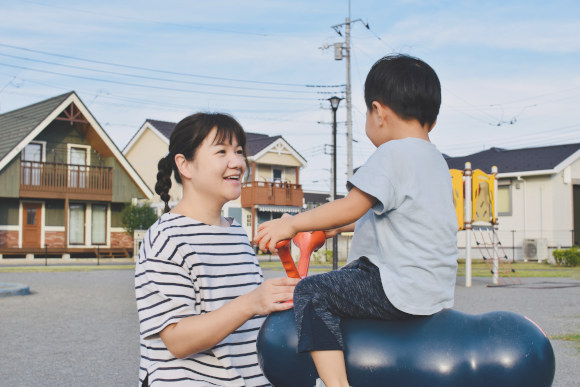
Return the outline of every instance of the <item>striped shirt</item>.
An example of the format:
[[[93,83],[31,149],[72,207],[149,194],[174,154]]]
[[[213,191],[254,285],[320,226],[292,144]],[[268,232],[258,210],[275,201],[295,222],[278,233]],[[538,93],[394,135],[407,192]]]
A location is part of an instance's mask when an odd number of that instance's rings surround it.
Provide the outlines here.
[[[153,386],[182,384],[190,386],[270,386],[259,367],[256,348],[257,333],[265,317],[255,316],[212,348],[181,359],[174,357],[165,346],[159,335],[165,327],[187,317],[214,311],[239,296],[247,293],[259,286],[263,280],[262,273],[246,233],[238,223],[233,221],[230,227],[211,226],[177,214],[165,213],[147,232],[141,247],[135,273],[135,284],[137,305],[140,324],[140,346],[141,356],[139,378],[141,383],[148,374],[149,384]]]

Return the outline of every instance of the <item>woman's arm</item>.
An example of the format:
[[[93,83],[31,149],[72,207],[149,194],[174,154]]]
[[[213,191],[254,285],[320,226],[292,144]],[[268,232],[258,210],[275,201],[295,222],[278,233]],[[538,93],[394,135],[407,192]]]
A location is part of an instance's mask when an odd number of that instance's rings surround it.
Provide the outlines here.
[[[209,349],[221,341],[255,315],[266,315],[274,311],[279,311],[289,309],[294,306],[292,302],[283,302],[292,299],[294,288],[299,280],[291,278],[278,278],[267,280],[254,290],[233,300],[225,305],[211,312],[199,315],[184,318],[177,323],[169,325],[160,332],[160,336],[168,350],[176,357],[181,358]]]
[[[259,243],[259,248],[264,251],[269,250],[274,253],[276,252],[275,246],[279,241],[292,238],[297,232],[320,230],[329,230],[343,227],[351,224],[355,222],[373,206],[377,199],[353,186],[346,197],[327,203],[312,210],[301,213],[294,216],[285,217],[266,222],[261,225],[253,242]]]

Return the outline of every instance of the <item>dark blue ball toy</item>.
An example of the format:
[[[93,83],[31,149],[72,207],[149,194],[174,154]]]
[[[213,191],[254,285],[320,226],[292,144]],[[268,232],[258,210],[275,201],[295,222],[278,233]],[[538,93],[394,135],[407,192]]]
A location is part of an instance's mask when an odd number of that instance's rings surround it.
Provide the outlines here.
[[[405,321],[387,321],[346,319],[343,324],[347,371],[350,384],[356,387],[391,386],[510,386],[551,386],[554,377],[555,367],[554,353],[549,340],[538,326],[529,319],[511,312],[499,311],[478,315],[470,315],[452,310],[445,310],[432,316]],[[275,387],[313,387],[318,376],[309,353],[296,354],[297,336],[293,310],[270,314],[260,330],[257,343],[260,363],[266,377]]]

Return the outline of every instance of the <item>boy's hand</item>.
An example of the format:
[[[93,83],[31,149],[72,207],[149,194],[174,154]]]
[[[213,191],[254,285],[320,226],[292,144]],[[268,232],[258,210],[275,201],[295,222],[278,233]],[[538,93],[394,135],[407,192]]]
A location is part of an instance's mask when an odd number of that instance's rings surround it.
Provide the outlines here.
[[[258,229],[258,232],[254,239],[254,243],[258,244],[260,250],[265,252],[269,251],[274,254],[277,253],[276,244],[280,241],[290,239],[296,235],[296,231],[293,229],[292,224],[293,217],[285,213],[281,218],[266,222],[260,225]]]
[[[333,229],[326,230],[324,231],[325,235],[325,238],[328,239],[333,237],[336,236],[342,232],[343,231],[339,228],[335,228]]]

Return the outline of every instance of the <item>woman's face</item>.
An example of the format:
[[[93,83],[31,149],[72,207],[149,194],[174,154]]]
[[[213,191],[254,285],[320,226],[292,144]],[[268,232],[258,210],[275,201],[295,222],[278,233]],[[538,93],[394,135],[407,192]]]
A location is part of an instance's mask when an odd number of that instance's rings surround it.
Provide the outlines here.
[[[231,142],[216,143],[216,137],[217,129],[214,127],[196,151],[194,157],[189,166],[192,176],[191,183],[196,193],[202,195],[209,200],[217,200],[222,205],[231,200],[237,199],[241,194],[241,182],[246,169],[246,162],[243,150],[234,135]]]

